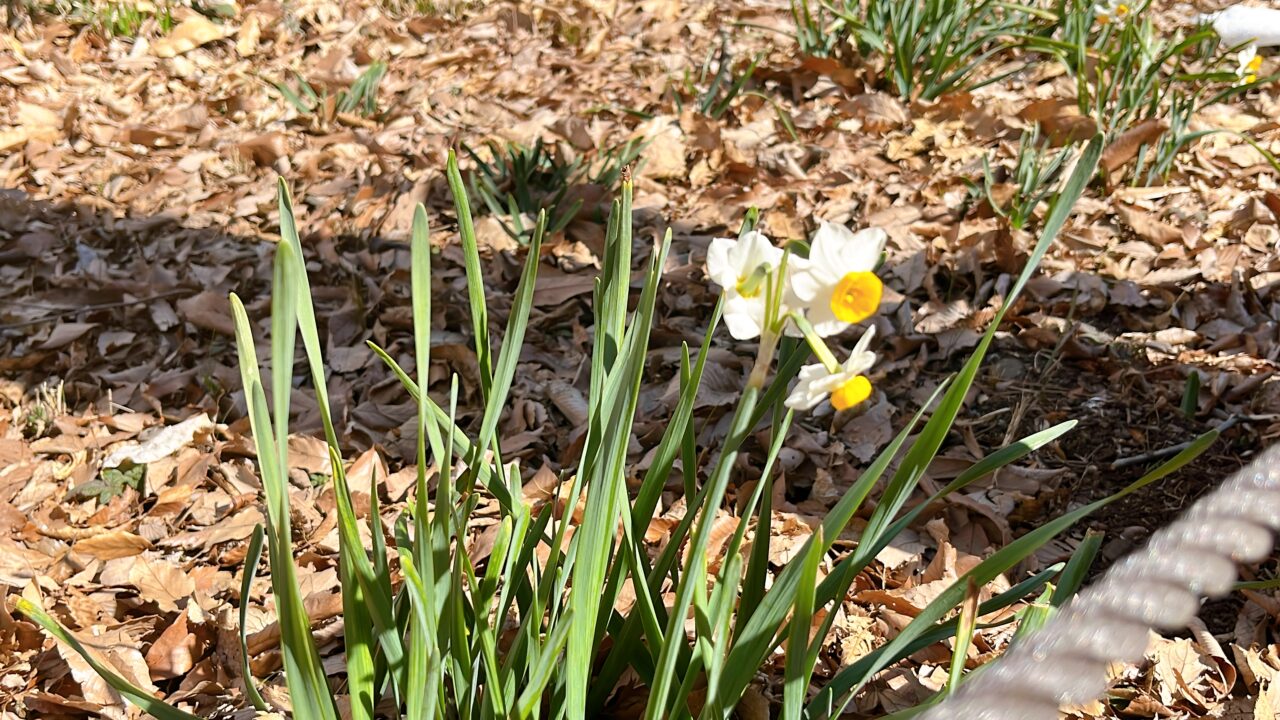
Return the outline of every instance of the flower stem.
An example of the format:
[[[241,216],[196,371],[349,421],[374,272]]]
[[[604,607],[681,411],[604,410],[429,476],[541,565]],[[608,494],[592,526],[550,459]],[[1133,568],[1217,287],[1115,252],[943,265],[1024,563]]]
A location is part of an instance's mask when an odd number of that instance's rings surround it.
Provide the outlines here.
[[[842,366],[807,319],[798,313],[793,312],[790,316],[795,325],[803,334],[807,342],[817,358],[821,361],[827,370],[833,374],[839,372]]]
[[[771,328],[765,328],[762,332],[755,362],[746,386],[758,389],[763,389],[764,383],[767,378],[779,340],[779,335]]]

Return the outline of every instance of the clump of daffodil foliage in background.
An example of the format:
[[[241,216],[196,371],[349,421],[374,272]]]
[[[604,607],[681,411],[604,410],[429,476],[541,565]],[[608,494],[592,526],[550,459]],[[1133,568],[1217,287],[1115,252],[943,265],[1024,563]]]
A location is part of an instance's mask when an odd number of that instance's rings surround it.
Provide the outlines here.
[[[837,411],[855,412],[872,391],[867,375],[875,361],[872,326],[847,350],[826,344],[844,330],[871,319],[880,306],[883,231],[820,223],[813,237],[779,246],[757,231],[752,213],[736,237],[714,241],[707,250],[707,278],[723,290],[699,346],[682,349],[678,395],[664,435],[640,470],[629,461],[629,447],[671,233],[648,249],[640,292],[633,293],[632,186],[625,175],[609,218],[604,259],[593,301],[595,341],[590,360],[587,431],[579,463],[562,473],[564,508],[584,504],[580,522],[523,496],[524,469],[503,457],[498,432],[527,327],[547,223],[544,212],[534,229],[500,343],[494,341],[466,186],[452,154],[447,168],[469,288],[469,306],[484,409],[477,421],[458,424],[456,377],[447,395],[427,393],[431,355],[431,248],[427,213],[418,206],[411,238],[414,364],[409,371],[372,344],[417,404],[417,477],[412,501],[385,526],[375,477],[367,533],[360,530],[330,409],[316,318],[289,192],[280,186],[281,242],[277,246],[271,307],[270,386],[262,380],[248,316],[238,297],[232,299],[242,375],[264,491],[267,525],[250,546],[241,586],[246,599],[265,538],[289,703],[299,720],[371,720],[375,717],[580,720],[603,715],[620,683],[646,685],[645,719],[728,719],[750,686],[782,663],[781,718],[833,719],[877,672],[930,645],[952,640],[957,661],[940,699],[960,681],[975,620],[1031,597],[1041,600],[1017,613],[1025,633],[1072,595],[1083,579],[1098,542],[1085,542],[1072,560],[1010,581],[1011,588],[979,604],[976,594],[1085,515],[1170,471],[1195,453],[1186,453],[1117,494],[1052,519],[991,555],[942,592],[891,640],[817,683],[813,675],[841,603],[877,554],[931,505],[1060,437],[1076,423],[1063,422],[997,449],[929,498],[905,507],[955,422],[996,331],[1096,171],[1103,141],[1097,137],[1077,155],[1069,178],[1054,196],[1029,262],[964,366],[921,407],[908,409],[897,434],[842,495],[793,559],[780,569],[769,565],[772,483],[794,414],[829,399]],[[289,394],[299,336],[329,445],[339,523],[344,646],[338,672],[319,658],[297,581],[287,487]],[[708,448],[696,443],[693,413],[710,346],[719,342],[754,341],[757,353],[724,437]],[[82,655],[116,691],[159,720],[190,720],[193,716],[130,685],[35,605],[23,599],[18,609]],[[643,539],[671,478],[683,479],[687,510],[664,546],[652,547]],[[481,495],[494,498],[500,511],[492,551],[484,558],[467,553],[472,516]],[[272,708],[244,660],[239,667],[244,697],[261,711]],[[714,527],[735,510],[738,520],[719,557],[708,557]],[[878,493],[853,546],[834,546],[876,488]],[[743,451],[764,459],[744,472]],[[730,486],[740,488],[735,503],[726,503]],[[634,602],[619,602],[625,588],[634,592]]]

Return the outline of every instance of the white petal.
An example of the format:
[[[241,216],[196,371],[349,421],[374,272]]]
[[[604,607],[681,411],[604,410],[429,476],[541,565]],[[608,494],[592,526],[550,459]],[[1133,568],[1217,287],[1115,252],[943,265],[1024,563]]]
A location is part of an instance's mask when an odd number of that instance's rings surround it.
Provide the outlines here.
[[[820,363],[803,366],[798,374],[798,379],[802,384],[809,385],[820,380],[829,374],[825,366]]]
[[[801,388],[797,386],[787,398],[784,403],[787,407],[796,410],[806,411],[810,410],[821,402],[822,397],[818,396],[816,400],[812,398]]]
[[[829,374],[811,384],[811,392],[815,390],[820,392],[825,395],[832,393],[851,379],[857,375],[843,372],[833,374]]]
[[[853,349],[853,354],[863,354],[867,353],[870,343],[874,339],[876,332],[876,326],[873,324],[867,327]]]
[[[728,289],[736,286],[739,275],[737,268],[732,264],[731,258],[738,243],[735,239],[724,238],[714,238],[708,248],[706,264],[708,276],[723,288]]]
[[[752,298],[745,298],[735,293],[727,296],[723,316],[731,334],[734,338],[742,340],[755,338],[760,335],[764,312],[764,305],[762,297]]]
[[[887,240],[887,234],[882,228],[866,228],[852,235],[852,239],[843,249],[844,272],[871,271],[875,269]]]
[[[833,283],[849,271],[844,269],[843,258],[844,249],[855,236],[847,227],[823,221],[813,238],[809,257],[812,267],[812,272],[823,281]]]
[[[887,237],[883,230],[876,228],[869,228],[861,231],[855,235],[851,235],[851,239],[839,247],[838,258],[832,261],[832,266],[838,269],[839,278],[849,272],[860,272],[873,270],[879,259],[884,242]]]
[[[1239,69],[1243,70],[1247,68],[1248,63],[1252,61],[1253,57],[1257,54],[1257,46],[1252,44],[1242,49],[1237,55]]]
[[[757,231],[750,231],[740,240],[736,248],[736,257],[733,258],[735,266],[739,268],[740,273],[744,275],[752,271],[761,264],[767,264],[771,266],[777,266],[781,259],[783,252],[780,248],[775,247],[767,236]]]
[[[810,306],[806,315],[808,320],[813,326],[816,333],[821,337],[828,337],[838,334],[848,328],[850,323],[839,320],[831,309],[829,300],[824,298],[822,302],[816,302]]]
[[[784,404],[790,408],[807,411],[819,404],[824,398],[826,394],[813,391],[813,380],[826,374],[826,368],[820,364],[803,366],[799,374],[799,381],[786,400]]]
[[[812,302],[821,292],[826,285],[811,269],[799,271],[791,275],[789,285],[791,292],[802,304]]]

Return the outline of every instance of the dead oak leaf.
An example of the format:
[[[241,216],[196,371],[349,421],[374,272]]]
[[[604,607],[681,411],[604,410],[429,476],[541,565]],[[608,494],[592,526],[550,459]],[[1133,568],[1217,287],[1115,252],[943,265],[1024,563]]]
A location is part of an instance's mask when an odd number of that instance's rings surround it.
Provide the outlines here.
[[[1184,704],[1189,701],[1196,706],[1203,707],[1209,704],[1203,694],[1207,677],[1215,670],[1212,659],[1191,640],[1186,638],[1162,639],[1158,640],[1148,654],[1153,662],[1152,672],[1160,702],[1167,706],[1179,703]]]
[[[201,649],[199,638],[191,632],[188,620],[188,613],[184,611],[165,629],[148,650],[145,656],[145,660],[150,670],[150,677],[154,682],[186,675],[194,666]]]
[[[174,612],[178,610],[178,602],[188,597],[195,590],[195,583],[182,569],[166,561],[140,558],[132,566],[129,577],[130,584],[136,587],[144,600],[155,602],[163,612]]]
[[[193,296],[179,300],[176,304],[178,312],[183,318],[198,328],[215,332],[228,336],[234,336],[234,326],[231,316],[229,300],[225,293],[214,291],[205,291]]]
[[[1183,240],[1183,233],[1181,229],[1171,224],[1160,221],[1150,214],[1138,209],[1122,205],[1117,205],[1116,213],[1121,222],[1142,238],[1158,246],[1162,246]]]
[[[299,468],[310,474],[330,475],[332,471],[331,460],[327,443],[317,438],[301,435],[290,435],[288,439],[288,459],[290,468]]]
[[[1152,119],[1143,122],[1125,131],[1106,147],[1102,154],[1099,165],[1109,174],[1114,172],[1136,156],[1140,148],[1150,144],[1166,131],[1169,127],[1164,122]]]

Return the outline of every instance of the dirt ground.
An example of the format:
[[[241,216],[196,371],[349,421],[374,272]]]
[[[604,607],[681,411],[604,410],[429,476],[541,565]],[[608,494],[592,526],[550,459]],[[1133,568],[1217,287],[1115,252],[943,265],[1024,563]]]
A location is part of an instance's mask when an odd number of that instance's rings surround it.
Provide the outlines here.
[[[331,374],[328,387],[357,486],[376,469],[388,519],[404,501],[412,479],[414,404],[365,344],[370,339],[412,366],[407,237],[414,202],[426,203],[439,258],[433,283],[433,391],[460,375],[463,426],[480,412],[456,221],[443,174],[447,149],[494,142],[551,143],[564,158],[594,163],[628,140],[644,141],[636,174],[637,264],[669,226],[674,234],[634,440],[637,461],[657,442],[674,399],[681,343],[699,343],[718,291],[702,273],[709,239],[733,233],[752,206],[771,238],[807,238],[820,219],[889,232],[873,398],[856,413],[800,415],[781,466],[787,482],[773,522],[779,564],[937,385],[960,367],[1030,249],[1030,237],[1010,233],[967,192],[986,158],[1008,165],[1033,104],[1070,97],[1074,84],[1050,62],[1031,64],[1001,82],[931,102],[904,103],[856,72],[798,54],[787,2],[667,1],[467,4],[430,13],[368,1],[308,0],[237,5],[217,23],[181,7],[167,32],[151,17],[129,38],[68,15],[42,12],[0,35],[0,510],[0,717],[129,717],[133,714],[80,660],[8,611],[14,597],[35,598],[139,684],[214,717],[242,717],[234,609],[250,602],[257,677],[281,688],[264,567],[249,599],[238,597],[247,537],[262,516],[226,295],[238,292],[265,336],[273,246],[278,237],[277,176],[293,190]],[[1033,566],[1064,560],[1088,528],[1106,533],[1097,573],[1280,435],[1279,197],[1274,169],[1240,137],[1220,132],[1192,142],[1159,185],[1092,185],[1001,331],[947,445],[922,485],[937,488],[998,447],[1058,422],[1078,419],[1075,431],[936,510],[854,587],[905,594],[944,543],[964,556],[984,556],[1041,521],[1122,488],[1196,435],[1220,427],[1223,437],[1190,467],[1104,510],[1038,554]],[[569,191],[584,204],[576,219],[545,243],[532,320],[500,442],[531,479],[572,461],[591,339],[589,304],[612,188],[584,181]],[[1113,702],[1075,709],[1069,717],[1253,717],[1280,670],[1276,591],[1252,591],[1205,607],[1206,632],[1153,640],[1147,661],[1118,675]],[[320,602],[336,590],[334,504],[321,480],[327,471],[314,400],[304,384],[293,392],[295,522],[304,588]],[[702,448],[721,438],[756,347],[717,334],[696,412]],[[890,635],[912,606],[850,596],[818,674],[826,677]],[[858,698],[856,717],[876,717],[923,701],[946,675],[945,653],[927,651],[887,671]],[[1237,129],[1270,151],[1280,150],[1276,85],[1268,83],[1199,112],[1195,126]],[[477,221],[495,330],[500,334],[525,251],[486,213]],[[299,111],[276,86],[346,89],[373,61],[387,62],[373,112]],[[748,88],[717,118],[698,111],[697,71],[723,47],[735,68],[760,57]],[[113,450],[151,438],[160,427],[203,416],[175,448],[147,464],[145,481],[105,466]],[[1218,3],[1154,3],[1152,13],[1169,33]],[[324,653],[340,655],[341,621],[317,619]],[[969,665],[996,655],[1008,638],[992,633]],[[1192,373],[1202,388],[1190,417],[1180,407]],[[1275,561],[1244,569],[1247,578],[1272,577]],[[780,686],[762,677],[760,693],[780,697]],[[765,447],[753,444],[746,467],[762,462]]]

